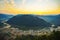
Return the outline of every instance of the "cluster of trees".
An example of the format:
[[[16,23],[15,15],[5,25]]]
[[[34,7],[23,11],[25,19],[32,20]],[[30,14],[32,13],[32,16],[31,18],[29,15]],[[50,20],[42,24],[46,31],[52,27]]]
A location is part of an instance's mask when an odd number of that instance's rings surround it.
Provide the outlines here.
[[[60,31],[52,31],[54,32],[50,32],[52,33],[48,35],[38,35],[40,36],[34,35],[16,35],[15,37],[10,33],[1,33],[0,31],[0,40],[60,40],[59,36],[60,38]]]
[[[54,31],[49,35],[38,35],[40,36],[34,35],[36,36],[30,35],[25,35],[27,36],[21,35],[23,36],[18,36],[14,39],[17,40],[60,40],[59,36],[60,38],[60,31]]]

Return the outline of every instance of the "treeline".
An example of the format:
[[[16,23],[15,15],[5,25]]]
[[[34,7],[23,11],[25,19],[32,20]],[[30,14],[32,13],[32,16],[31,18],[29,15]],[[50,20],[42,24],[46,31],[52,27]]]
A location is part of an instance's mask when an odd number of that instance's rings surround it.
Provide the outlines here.
[[[51,34],[47,35],[48,34],[44,35],[38,35],[40,36],[34,35],[18,35],[14,36],[14,34],[8,33],[1,33],[0,31],[0,40],[60,40],[60,31],[55,31],[51,32]]]

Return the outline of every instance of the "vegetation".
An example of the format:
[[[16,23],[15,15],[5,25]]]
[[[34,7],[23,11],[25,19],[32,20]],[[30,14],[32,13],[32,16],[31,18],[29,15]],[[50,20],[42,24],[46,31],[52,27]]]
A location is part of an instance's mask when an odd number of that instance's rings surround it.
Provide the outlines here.
[[[60,38],[60,31],[55,31],[51,32],[48,36],[47,34],[43,35],[15,35],[9,32],[4,32],[0,31],[0,40],[60,40],[59,36]]]
[[[45,35],[37,36],[29,35],[23,36],[25,35],[19,36],[18,36],[14,39],[17,40],[60,40],[59,36],[60,38],[60,31],[54,31],[49,35]]]

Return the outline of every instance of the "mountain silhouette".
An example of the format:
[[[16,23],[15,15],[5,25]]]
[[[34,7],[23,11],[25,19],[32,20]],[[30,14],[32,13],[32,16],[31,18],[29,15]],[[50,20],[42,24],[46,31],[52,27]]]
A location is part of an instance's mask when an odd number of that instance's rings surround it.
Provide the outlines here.
[[[4,14],[0,13],[0,23],[2,21],[6,21],[10,19],[10,18],[14,16],[12,15]]]
[[[9,24],[13,26],[13,27],[25,29],[38,29],[46,27],[50,27],[51,25],[51,24],[47,22],[42,19],[37,17],[38,16],[28,15],[19,15],[15,16],[6,22]]]
[[[56,18],[51,21],[57,26],[60,26],[60,15],[58,15],[55,17]]]
[[[47,15],[43,16],[38,16],[38,17],[43,19],[48,22],[57,26],[60,26],[60,15]]]

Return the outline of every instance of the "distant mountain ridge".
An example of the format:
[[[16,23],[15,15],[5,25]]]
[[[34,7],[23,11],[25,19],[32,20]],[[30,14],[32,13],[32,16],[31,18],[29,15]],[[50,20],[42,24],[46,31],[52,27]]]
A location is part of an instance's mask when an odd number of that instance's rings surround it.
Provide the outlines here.
[[[6,22],[9,24],[13,26],[18,26],[15,28],[19,28],[22,29],[20,28],[24,29],[22,28],[27,29],[25,28],[30,29],[35,29],[33,28],[38,29],[46,27],[50,27],[51,25],[51,24],[45,21],[37,16],[31,15],[18,15],[16,16],[15,16]]]
[[[6,21],[13,17],[13,15],[4,14],[0,13],[0,23],[2,21]]]
[[[60,26],[60,14],[58,15],[51,15],[39,16],[38,17],[43,19],[48,22],[57,26]]]

